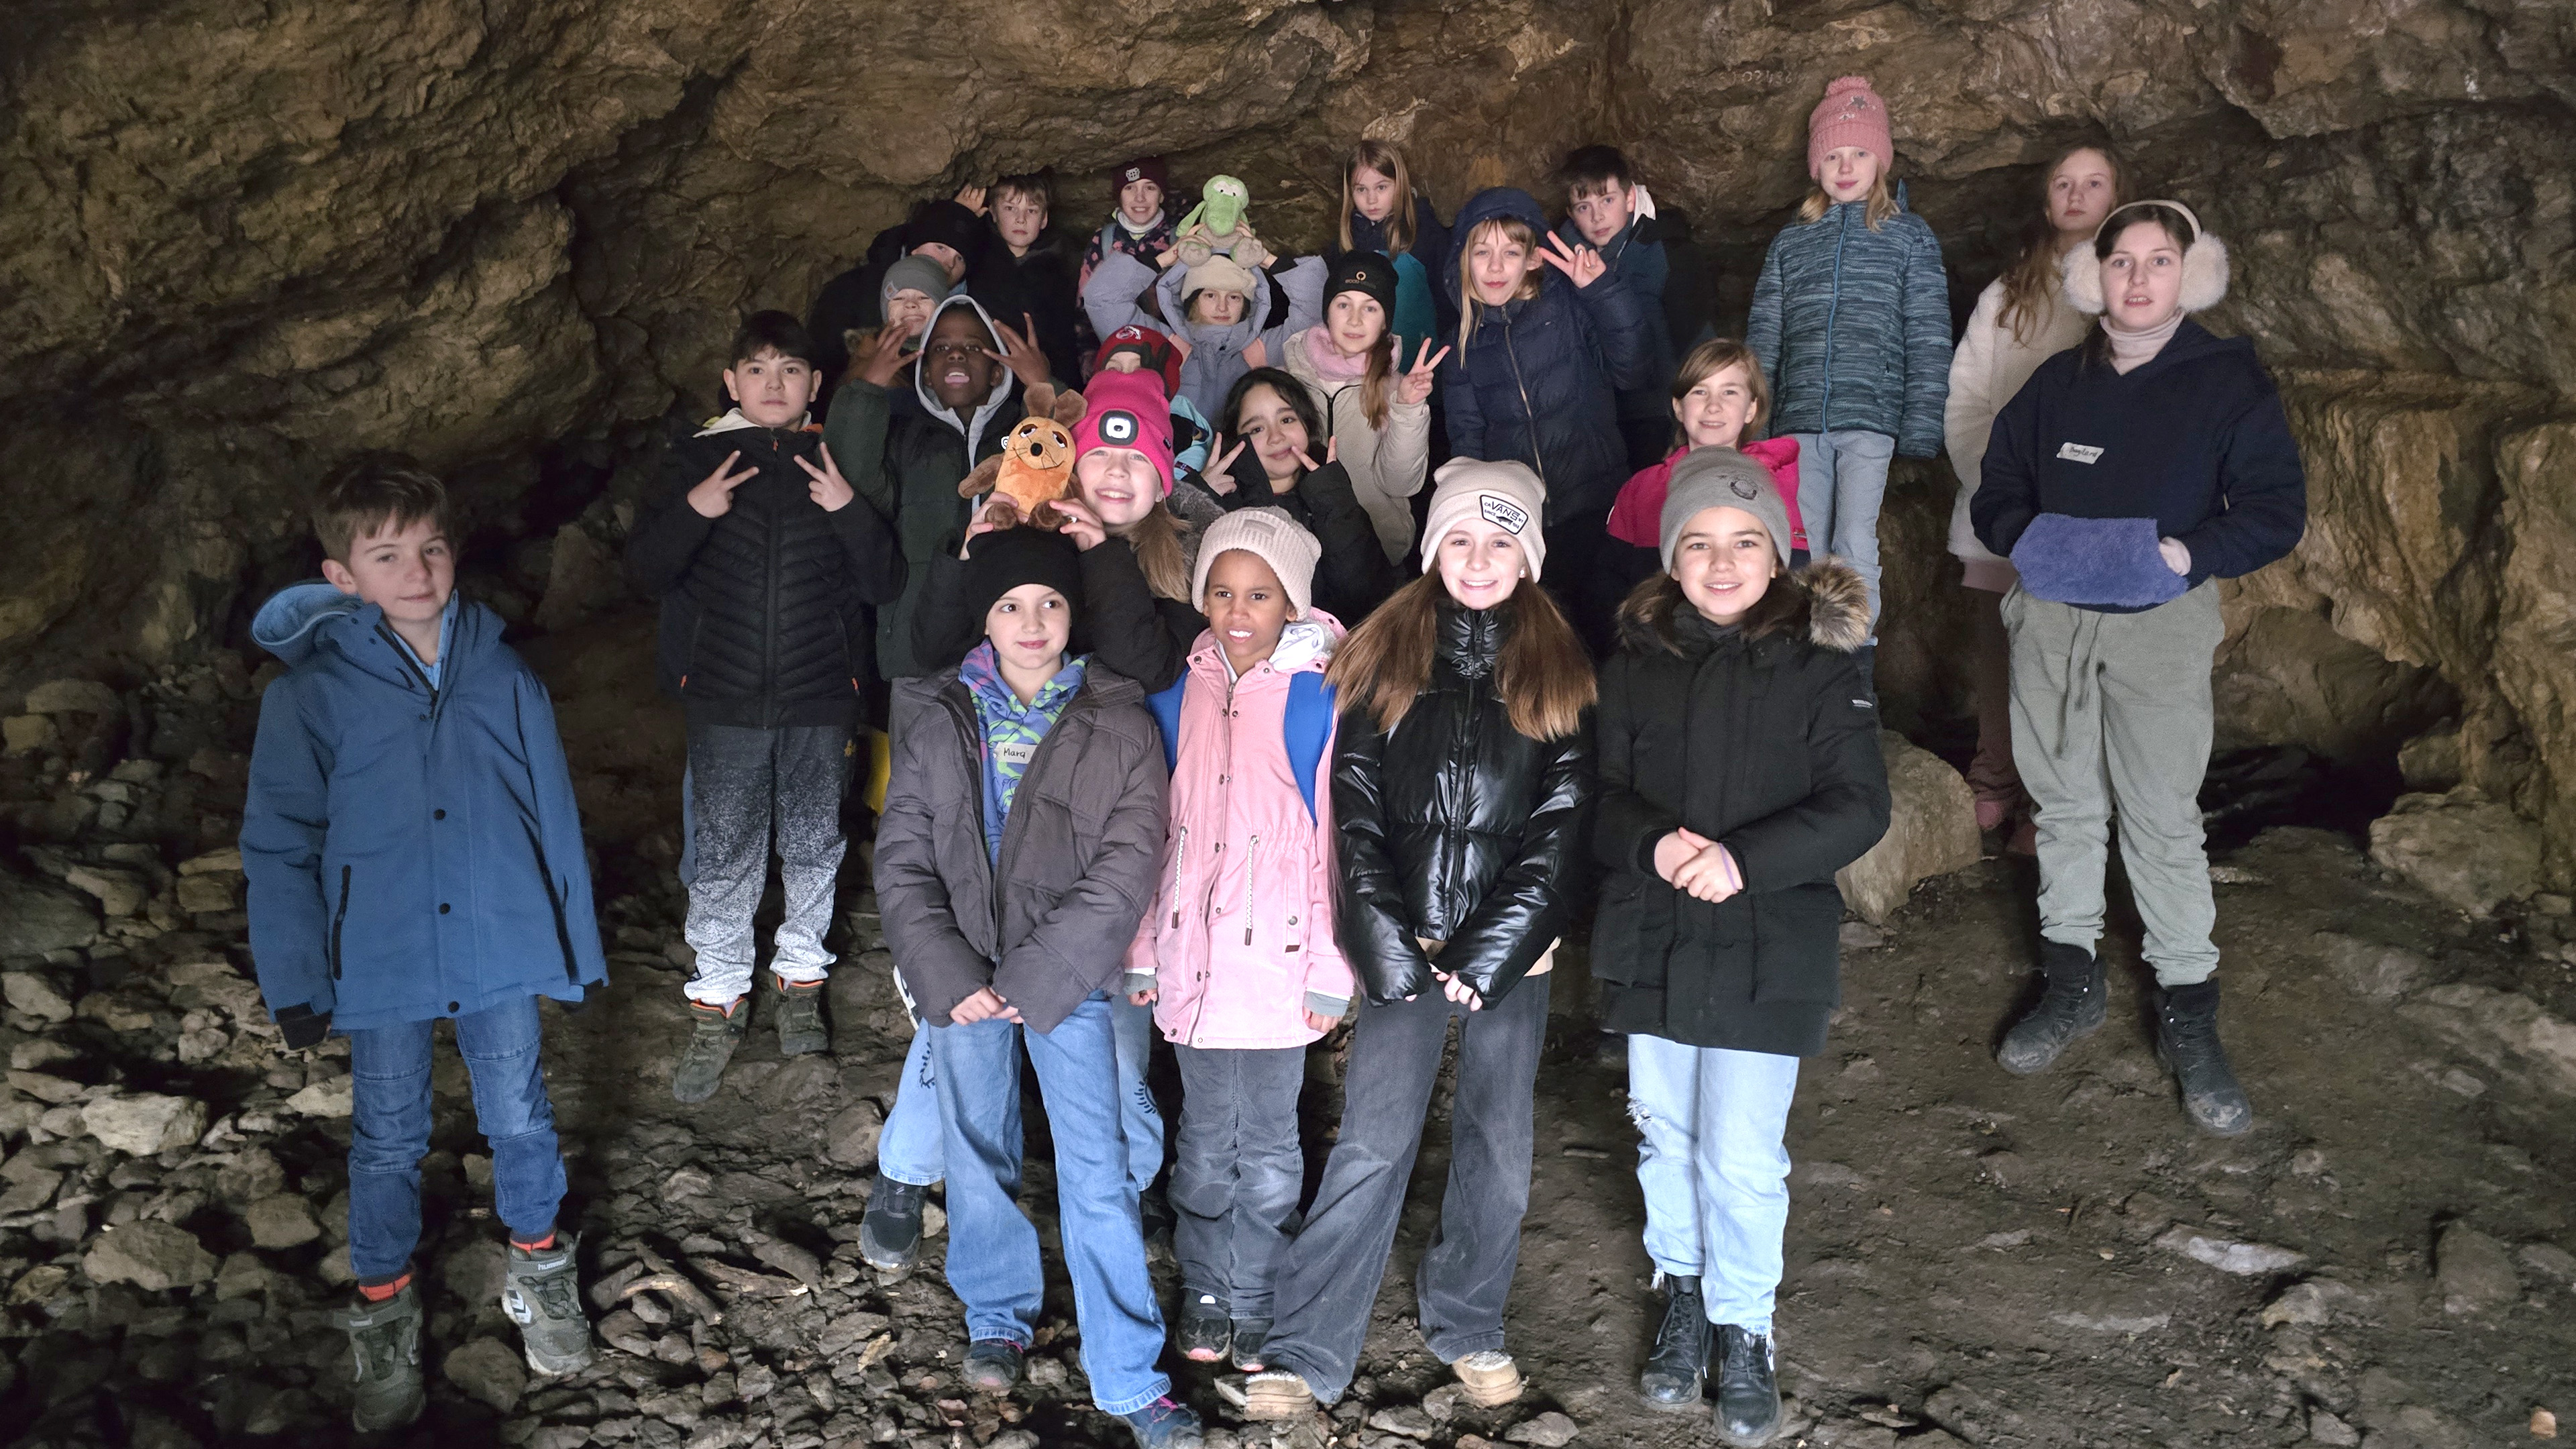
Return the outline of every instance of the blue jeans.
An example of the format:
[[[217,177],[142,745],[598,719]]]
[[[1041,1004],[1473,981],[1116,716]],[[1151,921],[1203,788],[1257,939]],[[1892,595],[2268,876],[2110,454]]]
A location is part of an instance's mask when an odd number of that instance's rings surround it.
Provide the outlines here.
[[[934,1185],[945,1177],[945,1156],[933,1064],[926,1030],[917,1030],[906,1057],[896,1096],[879,1138],[878,1172],[895,1181],[918,1186]],[[1122,1124],[1129,1174],[1138,1194],[1149,1190],[1163,1165],[1164,1123],[1146,1080],[1152,1041],[1152,1007],[1135,1007],[1119,996],[1110,1003],[1119,1073]]]
[[[1641,1132],[1638,1172],[1646,1209],[1644,1244],[1659,1273],[1700,1277],[1709,1321],[1768,1335],[1782,1266],[1790,1161],[1783,1138],[1799,1065],[1797,1057],[1692,1046],[1643,1034],[1628,1036],[1630,1113]]]
[[[1148,1270],[1137,1198],[1120,1126],[1120,1085],[1109,997],[1096,993],[1045,1034],[1003,1020],[925,1029],[936,1079],[947,1161],[948,1280],[965,1308],[970,1339],[1032,1343],[1044,1290],[1038,1231],[1016,1203],[1023,1163],[1018,1065],[1023,1040],[1039,1079],[1054,1144],[1059,1224],[1075,1303],[1081,1362],[1099,1409],[1110,1414],[1135,1413],[1169,1392],[1169,1379],[1155,1368],[1165,1332]]]
[[[1880,610],[1880,566],[1878,521],[1896,441],[1887,435],[1864,430],[1834,430],[1823,434],[1793,434],[1800,447],[1798,501],[1811,552],[1815,557],[1838,556],[1860,574],[1866,587],[1873,643]]]
[[[386,1279],[403,1272],[421,1235],[420,1162],[428,1150],[432,1128],[432,1019],[350,1032],[353,1099],[349,1221],[351,1269],[362,1279]],[[478,1124],[491,1149],[497,1214],[515,1237],[534,1241],[552,1230],[567,1180],[540,1062],[541,1033],[537,999],[530,995],[455,1018],[456,1047],[468,1066]]]

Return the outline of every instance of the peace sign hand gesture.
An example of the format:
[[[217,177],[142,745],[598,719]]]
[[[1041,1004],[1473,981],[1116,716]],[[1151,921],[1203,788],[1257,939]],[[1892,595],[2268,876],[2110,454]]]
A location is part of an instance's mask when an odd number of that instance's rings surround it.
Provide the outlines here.
[[[733,490],[758,475],[758,467],[746,464],[738,474],[730,470],[741,457],[740,450],[728,454],[717,468],[688,492],[686,499],[688,506],[703,517],[711,519],[724,516],[730,510]]]
[[[1031,340],[1035,331],[1033,317],[1023,312],[1024,330],[1016,332],[998,319],[993,321],[993,328],[1002,350],[982,349],[984,355],[1002,363],[1021,383],[1024,389],[1047,385],[1051,380],[1047,359]]]
[[[1201,478],[1211,489],[1220,494],[1231,494],[1236,488],[1230,467],[1247,445],[1249,439],[1238,439],[1235,444],[1201,470]]]
[[[881,388],[891,385],[903,368],[919,357],[919,350],[904,350],[911,337],[906,327],[890,323],[881,327],[869,350],[852,358],[851,375]]]
[[[1323,466],[1337,462],[1338,438],[1328,437],[1328,444],[1323,463],[1319,464],[1302,448],[1296,450],[1295,456],[1303,469],[1307,472],[1317,471]]]
[[[1397,401],[1407,405],[1425,402],[1433,390],[1436,368],[1449,355],[1451,348],[1444,346],[1437,355],[1430,355],[1430,339],[1424,339],[1412,366],[1399,381],[1396,393]],[[1399,337],[1396,354],[1400,361],[1401,355]]]
[[[1586,288],[1605,274],[1606,266],[1598,252],[1592,248],[1571,246],[1558,234],[1551,232],[1546,237],[1547,249],[1541,252],[1542,259],[1569,277],[1577,289]]]

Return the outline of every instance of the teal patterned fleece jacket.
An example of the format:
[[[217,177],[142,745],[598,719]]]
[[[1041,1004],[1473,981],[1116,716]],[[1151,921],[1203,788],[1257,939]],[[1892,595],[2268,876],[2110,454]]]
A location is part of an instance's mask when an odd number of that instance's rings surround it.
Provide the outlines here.
[[[1745,339],[1762,362],[1773,400],[1766,430],[1771,436],[1853,429],[1891,436],[1901,456],[1930,458],[1941,448],[1952,341],[1946,282],[1938,242],[1927,223],[1902,206],[1875,231],[1866,226],[1866,201],[1834,205],[1816,222],[1792,224],[1774,236],[1757,281]]]

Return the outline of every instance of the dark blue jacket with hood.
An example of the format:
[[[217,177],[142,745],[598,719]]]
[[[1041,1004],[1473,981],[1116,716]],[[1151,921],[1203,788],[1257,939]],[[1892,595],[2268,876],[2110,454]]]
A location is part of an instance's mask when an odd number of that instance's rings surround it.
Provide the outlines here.
[[[272,1014],[303,1005],[347,1031],[471,1013],[516,997],[541,994],[572,1002],[605,978],[605,962],[571,779],[545,685],[502,639],[503,621],[487,607],[461,600],[434,691],[377,609],[315,581],[280,591],[255,616],[253,639],[292,666],[263,695],[240,842],[258,982]]]
[[[1604,516],[1630,471],[1618,426],[1616,389],[1643,387],[1652,379],[1653,352],[1649,329],[1661,325],[1619,271],[1608,271],[1589,287],[1578,289],[1562,274],[1543,266],[1537,296],[1477,309],[1464,341],[1438,369],[1454,456],[1529,464],[1546,485],[1546,522],[1577,516]],[[1521,220],[1543,244],[1548,230],[1543,212],[1528,192],[1496,187],[1471,197],[1454,224],[1441,285],[1458,295],[1466,241],[1478,224],[1496,216]]]

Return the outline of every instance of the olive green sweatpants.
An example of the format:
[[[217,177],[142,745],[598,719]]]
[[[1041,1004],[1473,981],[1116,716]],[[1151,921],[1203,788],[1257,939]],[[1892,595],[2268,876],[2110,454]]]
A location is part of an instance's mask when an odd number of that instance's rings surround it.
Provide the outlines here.
[[[2144,929],[2144,954],[2162,986],[2206,981],[2219,962],[2211,937],[2215,912],[2197,796],[2213,745],[2212,660],[2224,634],[2215,582],[2204,582],[2180,597],[2141,613],[2105,613],[2039,599],[2016,586],[2000,605],[2010,642],[2011,721],[2015,764],[2035,808],[2042,936],[2093,951],[2103,931],[2110,822],[2116,814],[2123,863]]]

